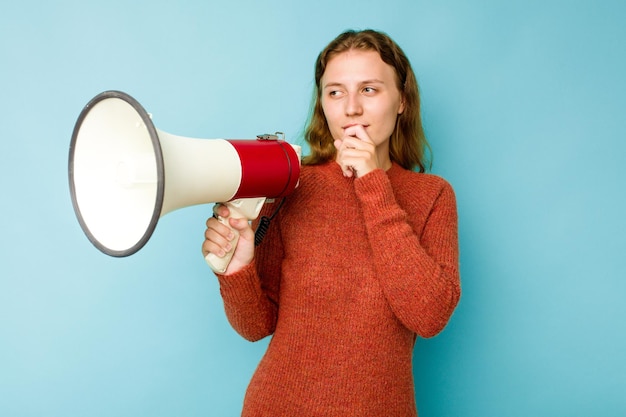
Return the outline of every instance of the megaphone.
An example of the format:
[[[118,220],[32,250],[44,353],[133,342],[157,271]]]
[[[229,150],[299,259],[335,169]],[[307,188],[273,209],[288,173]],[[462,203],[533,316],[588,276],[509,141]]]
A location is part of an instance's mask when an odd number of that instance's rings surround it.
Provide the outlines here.
[[[288,143],[279,135],[261,135],[254,139],[243,140],[225,139],[196,139],[173,135],[156,129],[149,114],[132,96],[120,91],[105,91],[92,98],[81,112],[75,125],[71,140],[68,171],[71,197],[75,213],[82,229],[93,245],[108,256],[121,257],[132,255],[142,248],[152,236],[158,221],[164,215],[179,208],[206,203],[225,203],[230,209],[231,217],[253,219],[257,217],[266,199],[284,197],[294,190],[298,182],[300,171],[300,147]],[[222,258],[209,254],[206,261],[214,271],[222,273],[226,270],[232,256],[232,251]],[[219,219],[228,226],[228,219]]]

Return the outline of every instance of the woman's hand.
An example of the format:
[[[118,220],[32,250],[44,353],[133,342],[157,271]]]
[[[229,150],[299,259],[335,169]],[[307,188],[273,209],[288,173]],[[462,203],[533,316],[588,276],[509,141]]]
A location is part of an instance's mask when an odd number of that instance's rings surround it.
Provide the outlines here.
[[[381,167],[377,157],[376,146],[367,133],[362,125],[357,124],[349,127],[344,130],[344,135],[342,139],[335,140],[334,145],[337,150],[336,162],[340,165],[345,177],[361,177],[376,169]]]
[[[231,218],[229,221],[230,226],[238,232],[239,236],[232,259],[224,273],[226,275],[236,272],[251,263],[254,257],[254,233],[247,219],[243,218],[237,219]],[[204,257],[211,253],[220,258],[225,256],[233,247],[236,235],[234,231],[221,222],[215,217],[210,217],[206,222],[205,239],[202,246],[202,252]],[[226,218],[231,214],[227,206],[220,204],[216,204],[214,208],[214,213],[221,217]]]

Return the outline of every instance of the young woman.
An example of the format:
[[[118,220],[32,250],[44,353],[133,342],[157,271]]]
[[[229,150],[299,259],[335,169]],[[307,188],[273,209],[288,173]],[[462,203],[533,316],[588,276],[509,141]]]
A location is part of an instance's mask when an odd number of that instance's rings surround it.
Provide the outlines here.
[[[304,159],[298,188],[277,208],[278,202],[264,206],[264,214],[276,213],[264,240],[255,250],[253,228],[244,220],[230,222],[241,235],[226,274],[218,276],[227,317],[234,328],[245,338],[254,341],[273,334],[272,340],[247,389],[242,416],[417,416],[411,360],[416,336],[431,337],[443,330],[460,298],[456,204],[452,188],[444,179],[425,173],[427,165],[424,151],[427,146],[421,123],[418,86],[408,59],[394,41],[380,31],[345,31],[320,53],[315,66],[316,97],[306,136],[312,154]],[[231,231],[212,217],[207,222],[203,252],[221,256],[230,249]],[[229,214],[225,205],[215,208],[221,217]]]

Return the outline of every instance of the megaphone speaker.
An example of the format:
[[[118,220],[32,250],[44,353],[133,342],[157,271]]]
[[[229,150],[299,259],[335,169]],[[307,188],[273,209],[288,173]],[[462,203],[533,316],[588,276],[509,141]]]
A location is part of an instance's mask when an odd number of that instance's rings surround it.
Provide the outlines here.
[[[231,217],[256,218],[266,198],[279,198],[287,195],[297,187],[300,170],[300,147],[286,142],[278,135],[261,135],[254,139],[243,140],[227,139],[195,139],[168,134],[155,128],[150,116],[134,97],[119,91],[106,91],[94,97],[82,110],[75,125],[71,139],[68,170],[71,196],[75,213],[82,229],[93,245],[108,256],[121,257],[132,255],[142,248],[151,237],[160,217],[176,209],[199,204],[223,202],[231,208]],[[208,257],[207,261],[215,272],[225,272],[233,252],[222,258]],[[221,219],[226,225],[228,219]]]

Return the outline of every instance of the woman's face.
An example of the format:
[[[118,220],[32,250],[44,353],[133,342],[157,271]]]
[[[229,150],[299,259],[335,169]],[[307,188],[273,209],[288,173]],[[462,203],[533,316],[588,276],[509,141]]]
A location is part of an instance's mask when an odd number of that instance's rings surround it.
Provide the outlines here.
[[[369,137],[376,146],[378,151],[388,152],[390,137],[396,125],[396,118],[404,111],[404,103],[402,95],[397,86],[397,79],[394,68],[384,62],[376,51],[349,50],[333,57],[328,62],[320,83],[322,108],[324,112],[333,140],[342,140],[346,135],[346,130],[358,125],[362,126]]]

